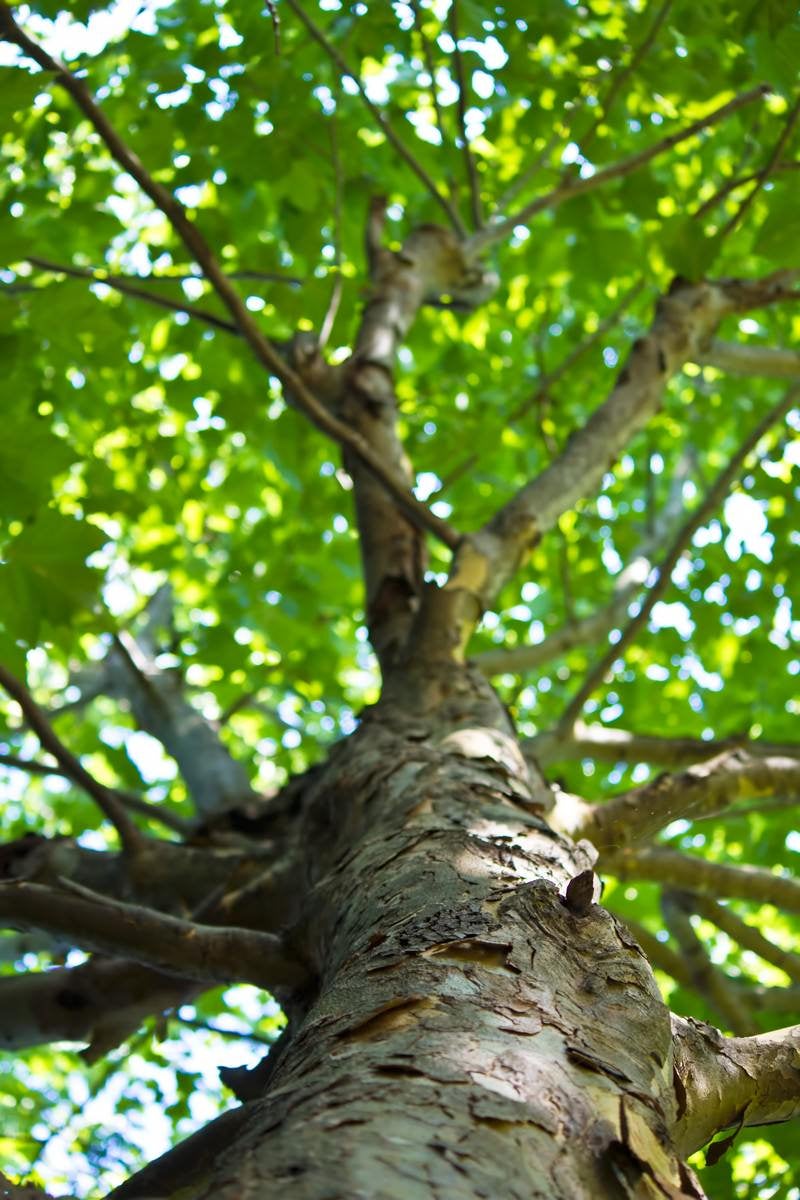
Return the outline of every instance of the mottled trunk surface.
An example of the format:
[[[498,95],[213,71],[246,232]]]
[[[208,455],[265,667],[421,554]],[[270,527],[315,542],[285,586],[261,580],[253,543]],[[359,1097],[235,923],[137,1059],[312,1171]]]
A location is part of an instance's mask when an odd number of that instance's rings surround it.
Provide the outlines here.
[[[541,815],[545,799],[540,781],[531,779],[503,709],[488,688],[463,668],[447,667],[436,675],[429,668],[424,685],[410,674],[390,680],[380,705],[366,714],[359,732],[337,747],[308,797],[310,900],[303,919],[304,945],[319,973],[319,983],[274,1054],[265,1096],[249,1103],[198,1175],[196,1162],[183,1179],[182,1200],[242,1200],[287,1194],[305,1200],[476,1198],[595,1200],[599,1197],[700,1195],[670,1145],[668,1129],[674,1118],[670,1021],[647,962],[633,940],[601,906],[564,903],[566,884],[591,865],[592,850],[551,833]]]

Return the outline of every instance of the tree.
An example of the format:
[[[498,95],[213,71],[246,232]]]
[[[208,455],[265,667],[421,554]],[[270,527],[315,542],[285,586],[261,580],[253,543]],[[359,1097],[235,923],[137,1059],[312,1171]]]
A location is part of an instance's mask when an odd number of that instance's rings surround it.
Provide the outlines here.
[[[797,64],[800,26],[790,6],[628,2],[343,4],[153,3],[106,11],[80,0],[67,13],[45,0],[31,11],[2,5],[7,219],[0,238],[6,396],[0,474],[4,819],[0,1031],[16,1072],[5,1070],[5,1169],[14,1180],[115,1197],[587,1197],[796,1195],[790,1119],[798,1112],[800,886],[788,868],[800,774],[790,578],[798,325]],[[143,1166],[158,1103],[177,1146]],[[234,1066],[226,1035],[252,1038],[248,1062]],[[686,1160],[718,1135],[701,1176]],[[61,1125],[70,1133],[66,1166],[51,1152]],[[101,1121],[88,1098],[108,1097]]]

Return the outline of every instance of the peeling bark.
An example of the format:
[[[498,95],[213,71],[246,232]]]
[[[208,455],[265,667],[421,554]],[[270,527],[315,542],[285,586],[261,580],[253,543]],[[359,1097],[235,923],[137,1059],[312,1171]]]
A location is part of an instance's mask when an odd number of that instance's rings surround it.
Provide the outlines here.
[[[677,1109],[672,1084],[670,1020],[646,960],[630,935],[582,886],[594,856],[588,843],[574,843],[550,831],[542,817],[538,779],[531,780],[503,709],[477,673],[442,669],[421,694],[411,674],[388,678],[384,701],[365,715],[360,731],[336,749],[308,793],[310,907],[297,932],[319,982],[298,1005],[264,1097],[251,1102],[229,1148],[205,1160],[201,1171],[179,1172],[186,1196],[233,1200],[289,1189],[298,1197],[357,1196],[492,1196],[574,1200],[623,1195],[699,1195],[670,1140]],[[175,1158],[166,1157],[159,1171],[126,1183],[119,1197],[167,1194],[177,1185]]]
[[[800,1114],[800,1026],[746,1038],[723,1038],[713,1027],[697,1021],[673,1017],[679,1119],[675,1128],[676,1142],[685,1156],[706,1144],[718,1130],[786,1121]]]

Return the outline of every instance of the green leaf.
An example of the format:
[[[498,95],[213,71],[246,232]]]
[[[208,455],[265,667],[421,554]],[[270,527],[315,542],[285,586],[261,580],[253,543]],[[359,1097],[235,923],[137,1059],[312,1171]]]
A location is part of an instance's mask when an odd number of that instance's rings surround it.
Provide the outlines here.
[[[29,636],[41,620],[55,628],[69,626],[79,612],[86,610],[96,598],[101,577],[99,570],[84,565],[86,558],[103,546],[107,537],[96,527],[47,509],[39,515],[16,537],[10,542],[6,550],[7,594],[14,603],[15,621],[25,623],[27,634],[20,632],[17,636]]]

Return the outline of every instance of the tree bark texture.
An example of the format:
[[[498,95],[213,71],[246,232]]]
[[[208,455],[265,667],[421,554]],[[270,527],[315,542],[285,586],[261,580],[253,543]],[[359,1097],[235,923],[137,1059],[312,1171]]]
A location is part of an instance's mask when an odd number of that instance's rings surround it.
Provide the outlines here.
[[[623,926],[570,880],[592,881],[593,848],[552,833],[541,815],[547,799],[537,775],[531,776],[504,711],[478,671],[444,664],[429,672],[424,690],[411,672],[388,679],[383,702],[365,713],[359,731],[337,747],[303,799],[305,861],[297,872],[307,880],[303,910],[293,936],[317,979],[305,997],[295,998],[289,1031],[264,1065],[240,1076],[237,1089],[246,1100],[235,1128],[229,1112],[220,1144],[209,1154],[200,1135],[190,1156],[168,1155],[114,1193],[120,1197],[166,1195],[224,1200],[287,1194],[304,1199],[359,1197],[386,1200],[490,1197],[595,1200],[599,1197],[701,1195],[673,1145],[671,1132],[677,1118],[670,1019],[644,954]]]

